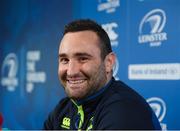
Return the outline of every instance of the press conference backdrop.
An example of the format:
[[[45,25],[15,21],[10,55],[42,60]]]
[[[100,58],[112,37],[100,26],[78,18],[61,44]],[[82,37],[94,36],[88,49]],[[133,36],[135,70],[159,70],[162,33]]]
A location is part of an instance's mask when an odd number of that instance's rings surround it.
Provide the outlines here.
[[[42,129],[43,123],[49,113],[55,106],[61,98],[65,96],[63,89],[58,80],[57,70],[58,64],[57,60],[59,43],[62,36],[63,26],[71,20],[83,18],[90,18],[95,20],[102,25],[110,37],[111,43],[114,51],[117,55],[116,65],[114,67],[114,77],[123,81],[129,85],[142,95],[147,101],[155,112],[164,130],[180,129],[180,76],[180,14],[180,0],[60,0],[15,0],[0,1],[1,18],[0,31],[0,113],[2,113],[4,121],[2,127],[9,129]]]

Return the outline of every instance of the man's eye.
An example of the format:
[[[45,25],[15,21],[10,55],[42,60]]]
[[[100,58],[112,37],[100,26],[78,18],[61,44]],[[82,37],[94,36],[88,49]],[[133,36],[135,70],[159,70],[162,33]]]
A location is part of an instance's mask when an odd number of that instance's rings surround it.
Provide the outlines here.
[[[79,60],[80,62],[84,62],[88,61],[88,58],[86,57],[80,57]]]
[[[65,64],[67,64],[69,60],[66,58],[60,58],[60,63]]]

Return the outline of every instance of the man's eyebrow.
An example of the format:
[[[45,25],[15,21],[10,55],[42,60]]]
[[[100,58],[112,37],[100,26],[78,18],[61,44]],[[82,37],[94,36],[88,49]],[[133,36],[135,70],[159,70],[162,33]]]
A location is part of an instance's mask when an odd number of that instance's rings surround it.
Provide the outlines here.
[[[59,58],[62,57],[66,57],[68,56],[64,53],[60,53],[58,56]]]
[[[85,53],[81,52],[83,53],[80,52],[79,53],[75,53],[75,56],[84,56],[91,57],[93,56],[89,54],[84,52]]]
[[[84,56],[89,57],[93,57],[93,56],[85,52],[79,52],[74,54],[75,57]],[[62,57],[67,57],[68,55],[64,53],[60,53],[58,56],[59,58]]]

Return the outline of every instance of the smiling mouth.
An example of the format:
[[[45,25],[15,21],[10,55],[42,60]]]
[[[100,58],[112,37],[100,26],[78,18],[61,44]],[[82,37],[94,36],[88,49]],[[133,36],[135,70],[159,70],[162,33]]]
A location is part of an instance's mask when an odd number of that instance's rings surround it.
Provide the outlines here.
[[[69,84],[81,84],[82,83],[86,81],[84,80],[67,80]]]

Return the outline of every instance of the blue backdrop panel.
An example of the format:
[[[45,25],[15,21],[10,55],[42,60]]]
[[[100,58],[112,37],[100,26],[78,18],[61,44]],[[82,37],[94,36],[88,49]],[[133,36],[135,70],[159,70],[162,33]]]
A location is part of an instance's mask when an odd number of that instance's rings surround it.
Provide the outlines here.
[[[129,1],[127,6],[128,10],[128,21],[127,19],[129,29],[128,34],[129,39],[127,44],[129,45],[128,48],[128,72],[129,84],[144,95],[150,103],[157,115],[161,123],[163,129],[180,129],[179,122],[180,115],[179,111],[180,107],[180,104],[177,104],[180,94],[179,90],[180,84],[180,58],[179,60],[180,52],[180,48],[179,44],[180,40],[178,36],[180,32],[179,27],[180,26],[179,22],[180,16],[178,15],[180,4],[179,0],[168,0],[164,1],[162,0],[158,1],[152,0],[147,1]]]
[[[180,33],[180,16],[177,14],[180,10],[180,4],[179,0],[110,0],[112,1],[106,0],[79,0],[74,2],[74,18],[92,18],[99,22],[106,30],[110,37],[113,49],[117,55],[117,62],[114,71],[115,71],[114,75],[116,79],[121,79],[145,97],[155,112],[164,130],[169,129],[180,129],[179,123],[180,113],[179,114],[180,104],[176,102],[179,100],[180,92],[179,93],[180,81],[180,44],[180,38],[178,37]]]
[[[2,1],[0,5],[1,10],[0,41],[0,67],[1,71],[0,80],[0,111],[2,114],[4,119],[3,128],[14,129],[42,129],[44,121],[48,114],[54,107],[60,99],[64,96],[63,89],[59,85],[57,73],[58,57],[58,48],[63,27],[65,23],[69,22],[72,18],[71,12],[72,4],[70,0],[66,0],[62,2],[58,0],[51,1],[45,0],[18,0],[14,1]]]
[[[51,1],[45,0],[18,0],[16,1],[5,1],[0,4],[1,9],[0,40],[0,70],[0,112],[2,112],[4,119],[3,127],[11,129],[41,129],[42,125],[48,114],[54,107],[60,99],[64,96],[64,92],[58,81],[57,70],[57,58],[59,42],[61,38],[61,33],[63,29],[63,25],[73,19],[86,18],[90,18],[95,20],[102,25],[109,35],[113,49],[117,56],[117,60],[114,69],[114,75],[116,79],[120,79],[142,94],[155,112],[164,130],[169,129],[180,129],[179,121],[180,117],[180,105],[178,101],[180,96],[180,40],[179,36],[180,32],[180,17],[178,14],[180,11],[180,0],[88,0],[66,0],[62,1],[56,0]]]
[[[100,0],[75,0],[73,5],[74,7],[74,15],[73,15],[75,19],[84,18],[90,18],[95,20],[100,24],[103,26],[103,27],[107,32],[110,38],[113,50],[117,53],[117,55],[118,59],[116,63],[114,77],[115,75],[118,80],[120,78],[124,80],[127,80],[127,43],[127,21],[127,6],[127,1],[125,0],[112,0],[114,1]],[[121,73],[118,72],[120,72],[119,67],[119,65],[121,69]]]

